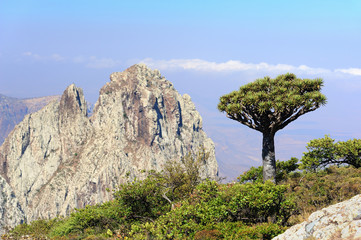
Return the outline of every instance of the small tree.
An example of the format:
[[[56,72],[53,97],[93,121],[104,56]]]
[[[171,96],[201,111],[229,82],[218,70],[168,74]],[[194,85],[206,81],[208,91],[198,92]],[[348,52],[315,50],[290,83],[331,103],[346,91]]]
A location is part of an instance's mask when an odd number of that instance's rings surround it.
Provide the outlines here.
[[[172,210],[174,206],[173,200],[179,200],[191,193],[202,180],[200,175],[200,171],[202,163],[206,161],[209,157],[209,153],[205,151],[205,147],[200,147],[198,151],[194,157],[189,151],[183,158],[182,156],[181,162],[174,160],[170,160],[165,163],[161,172],[150,172],[150,175],[156,178],[159,189],[162,191],[162,197],[168,201],[171,205]],[[172,197],[167,196],[168,192]]]
[[[361,139],[354,139],[346,141],[341,141],[334,143],[335,140],[326,135],[324,138],[316,139],[312,140],[308,143],[307,148],[308,152],[304,154],[301,160],[302,164],[301,167],[305,169],[312,170],[316,170],[317,168],[321,168],[331,164],[341,165],[342,164],[347,164],[359,169],[361,166]]]
[[[326,103],[326,97],[320,91],[323,84],[323,79],[298,79],[294,74],[288,73],[274,78],[266,77],[240,87],[239,91],[234,91],[221,97],[217,108],[222,112],[226,112],[228,118],[235,120],[251,128],[261,132],[263,135],[262,154],[263,164],[263,177],[264,181],[269,180],[275,181],[276,167],[274,141],[274,137],[277,131],[282,129],[302,115],[308,112],[313,111]]]

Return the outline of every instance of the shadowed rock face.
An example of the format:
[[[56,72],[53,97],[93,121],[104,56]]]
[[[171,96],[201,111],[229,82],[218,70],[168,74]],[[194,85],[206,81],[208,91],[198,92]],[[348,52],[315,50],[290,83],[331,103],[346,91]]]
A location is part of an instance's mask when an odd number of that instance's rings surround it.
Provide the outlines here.
[[[51,96],[38,98],[24,99],[11,98],[0,94],[0,145],[2,144],[6,137],[11,131],[15,126],[17,124],[24,119],[25,115],[39,110],[50,102],[56,100],[60,99],[60,96]]]
[[[110,80],[100,91],[100,95],[91,117],[87,117],[87,109],[82,90],[72,85],[65,90],[59,102],[53,102],[37,112],[29,115],[16,127],[0,148],[0,175],[4,178],[16,197],[27,220],[52,217],[68,214],[71,209],[106,201],[112,199],[112,194],[106,191],[107,188],[113,189],[126,180],[126,174],[133,178],[140,175],[140,170],[161,170],[164,163],[168,160],[179,160],[188,152],[196,153],[203,146],[211,155],[201,168],[201,177],[216,178],[218,169],[213,143],[202,130],[202,120],[188,94],[181,96],[174,88],[171,82],[167,81],[157,70],[153,71],[144,65],[135,65],[122,72],[112,73]]]

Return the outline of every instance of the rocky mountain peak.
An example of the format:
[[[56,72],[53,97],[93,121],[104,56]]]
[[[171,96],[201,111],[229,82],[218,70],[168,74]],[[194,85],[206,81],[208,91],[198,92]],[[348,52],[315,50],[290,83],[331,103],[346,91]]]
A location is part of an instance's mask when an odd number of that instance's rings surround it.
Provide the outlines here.
[[[37,112],[26,116],[8,137],[0,148],[0,175],[7,188],[6,193],[12,193],[14,205],[14,209],[7,209],[5,215],[21,221],[52,217],[69,214],[71,209],[83,207],[88,204],[100,203],[111,199],[113,195],[105,190],[108,188],[112,189],[121,183],[139,177],[142,170],[162,170],[163,165],[170,160],[180,161],[188,152],[194,155],[202,148],[209,153],[209,158],[204,161],[200,169],[202,177],[214,179],[217,175],[218,169],[212,140],[208,138],[202,128],[202,119],[188,95],[181,96],[174,88],[171,82],[162,77],[158,70],[152,70],[142,64],[137,64],[123,71],[111,74],[110,81],[101,88],[98,101],[95,105],[92,116],[88,118],[86,104],[82,90],[73,84],[65,90],[59,102],[53,102]],[[11,216],[13,211],[18,216]]]
[[[140,82],[145,82],[146,78],[152,78],[150,79],[158,78],[162,78],[161,74],[160,74],[159,70],[153,70],[149,68],[144,64],[136,64],[122,72],[116,72],[111,74],[110,76],[110,80],[113,81],[130,81],[128,80]]]
[[[100,95],[109,94],[115,91],[119,91],[121,89],[125,89],[129,92],[130,91],[135,91],[138,89],[143,89],[152,90],[170,88],[174,91],[173,84],[161,76],[160,72],[157,70],[153,70],[149,68],[143,64],[136,64],[127,69],[123,72],[115,72],[110,75],[110,80],[100,91]]]
[[[87,106],[82,89],[75,86],[75,84],[71,84],[73,85],[68,86],[64,92],[60,100],[59,111],[64,118],[67,118],[80,114],[84,116],[87,116]]]

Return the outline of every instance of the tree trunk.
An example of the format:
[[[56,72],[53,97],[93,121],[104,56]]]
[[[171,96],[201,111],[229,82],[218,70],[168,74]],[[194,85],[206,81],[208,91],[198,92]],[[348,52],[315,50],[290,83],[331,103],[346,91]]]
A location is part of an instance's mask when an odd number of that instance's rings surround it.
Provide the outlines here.
[[[276,171],[275,151],[274,142],[274,135],[276,134],[268,133],[263,133],[263,143],[262,150],[263,170],[263,180],[264,182],[268,180],[270,180],[275,183]]]

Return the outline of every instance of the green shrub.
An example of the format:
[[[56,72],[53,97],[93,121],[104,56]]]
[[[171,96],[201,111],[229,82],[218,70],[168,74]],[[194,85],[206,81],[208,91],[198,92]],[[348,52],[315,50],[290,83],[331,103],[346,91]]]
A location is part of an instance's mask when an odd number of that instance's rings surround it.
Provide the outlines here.
[[[113,230],[118,228],[120,224],[125,224],[125,218],[126,210],[123,206],[119,205],[117,201],[110,201],[101,205],[87,206],[82,209],[76,209],[73,213],[61,223],[53,227],[50,233],[51,236],[63,236],[71,234],[79,234],[86,235],[100,234],[105,233],[107,229]]]
[[[115,200],[124,209],[124,213],[127,220],[141,220],[154,219],[160,216],[165,212],[170,211],[170,204],[166,199],[162,197],[162,193],[157,183],[157,178],[149,177],[142,181],[134,181],[130,183],[123,184],[119,186],[119,190],[114,193]]]
[[[299,161],[297,158],[292,157],[290,160],[286,161],[281,161],[277,160],[276,165],[276,182],[279,183],[287,179],[288,175],[299,168],[298,160]],[[253,182],[263,182],[263,167],[262,166],[255,168],[256,167],[251,167],[248,171],[238,177],[238,179],[240,183]]]
[[[358,194],[361,194],[361,169],[358,169],[351,166],[345,167],[331,166],[318,172],[305,172],[288,179],[286,183],[291,186],[290,191],[288,194],[293,196],[297,207],[297,212],[301,215],[300,217],[294,216],[290,223],[290,224],[294,224],[304,220],[308,217],[308,215],[315,211],[323,208],[329,205],[344,201]]]
[[[354,139],[346,141],[341,141],[334,143],[335,140],[326,135],[324,138],[316,139],[310,141],[306,147],[308,151],[304,155],[301,160],[302,163],[301,168],[309,170],[314,170],[333,164],[340,165],[345,164],[353,166],[357,168],[361,168],[361,139]]]
[[[268,181],[265,183],[257,183],[253,184],[249,183],[243,184],[235,184],[230,190],[228,194],[230,198],[229,203],[230,215],[233,221],[241,221],[248,223],[254,223],[269,222],[285,224],[295,208],[295,206],[291,198],[287,198],[285,195],[289,186],[285,185],[276,185]]]
[[[217,225],[228,222],[243,222],[243,224],[265,223],[272,222],[281,224],[285,223],[290,216],[294,208],[292,200],[285,197],[288,186],[280,185],[276,185],[270,182],[254,184],[250,183],[242,185],[238,184],[219,184],[213,181],[206,181],[198,185],[190,197],[182,201],[171,211],[161,216],[153,222],[149,223],[140,224],[132,229],[130,236],[141,239],[149,236],[158,239],[190,239],[194,238],[196,233],[205,230],[214,230]],[[224,235],[226,234],[221,229],[217,229]],[[284,229],[276,224],[280,229]],[[268,234],[273,236],[272,233]],[[252,233],[256,231],[252,230]]]
[[[17,239],[25,235],[31,235],[32,238],[39,239],[44,239],[50,232],[52,228],[60,224],[64,221],[64,219],[58,218],[53,218],[55,219],[48,220],[42,219],[33,221],[28,224],[24,223],[17,226],[13,229],[11,230],[10,235],[13,238]]]
[[[153,221],[171,210],[174,203],[185,198],[190,194],[200,181],[199,172],[200,162],[209,157],[204,151],[199,151],[195,157],[188,154],[183,158],[181,162],[170,161],[166,163],[162,172],[157,173],[153,171],[148,172],[148,177],[143,180],[137,180],[127,183],[121,184],[116,192],[114,190],[114,200],[100,205],[88,206],[82,209],[77,209],[62,223],[52,229],[51,236],[65,236],[71,234],[76,234],[84,236],[89,236],[102,234],[106,234],[107,230],[113,231],[117,229],[119,233],[126,235],[141,224]]]
[[[284,232],[288,227],[282,227],[277,224],[269,223],[264,223],[251,225],[247,225],[240,221],[238,222],[225,222],[219,223],[215,225],[215,229],[219,230],[225,239],[239,240],[250,239],[264,239],[266,240],[271,239],[280,234]]]

